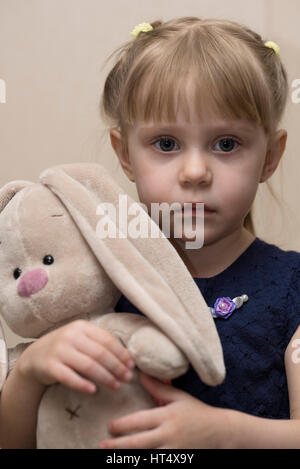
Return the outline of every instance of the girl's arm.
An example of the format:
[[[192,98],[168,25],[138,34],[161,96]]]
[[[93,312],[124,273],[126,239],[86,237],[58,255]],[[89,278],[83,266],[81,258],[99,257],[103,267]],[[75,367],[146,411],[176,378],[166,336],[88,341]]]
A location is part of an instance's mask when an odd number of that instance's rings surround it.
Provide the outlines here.
[[[0,448],[36,448],[36,431],[39,403],[47,386],[58,382],[72,389],[88,394],[93,394],[96,390],[96,384],[101,384],[112,390],[118,390],[122,383],[131,380],[132,376],[130,369],[134,367],[134,363],[128,351],[119,340],[103,329],[87,321],[77,320],[46,334],[28,346],[19,358],[3,386],[0,398]]]
[[[233,449],[300,449],[300,419],[282,420],[276,420],[257,417],[237,411],[230,411],[229,419],[231,423],[233,439],[229,447]]]
[[[135,448],[153,448],[157,449],[170,448],[215,449],[273,449],[300,448],[300,419],[299,410],[295,410],[291,420],[276,420],[257,417],[233,410],[213,407],[176,388],[169,386],[141,373],[140,377],[143,385],[154,398],[164,404],[162,407],[147,410],[124,416],[109,423],[108,428],[112,437],[100,442],[100,448],[110,449]]]
[[[0,447],[8,449],[15,448],[35,448],[36,444],[36,433],[37,415],[39,404],[46,387],[38,382],[30,379],[20,372],[19,361],[18,361],[5,382],[1,393],[0,406]]]

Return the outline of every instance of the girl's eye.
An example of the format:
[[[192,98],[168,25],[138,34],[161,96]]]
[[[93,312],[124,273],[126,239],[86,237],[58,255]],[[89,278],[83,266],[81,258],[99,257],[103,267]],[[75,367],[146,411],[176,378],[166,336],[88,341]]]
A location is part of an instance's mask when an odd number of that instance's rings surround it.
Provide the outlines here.
[[[160,150],[163,152],[171,152],[179,149],[178,145],[173,138],[167,136],[161,137],[152,144],[154,145],[158,144],[159,145],[154,147]],[[216,143],[216,145],[220,144],[218,149],[216,150],[219,151],[228,153],[233,151],[235,149],[235,145],[240,146],[239,142],[234,139],[230,137],[226,137],[221,139]],[[175,146],[177,145],[177,149]]]
[[[239,142],[238,142],[232,138],[228,137],[227,137],[219,140],[216,144],[216,145],[220,143],[220,145],[221,149],[218,151],[227,152],[227,153],[230,152],[234,149],[234,144],[235,142],[238,146],[240,145]]]
[[[162,137],[153,143],[154,146],[157,143],[159,143],[159,148],[155,147],[158,149],[164,152],[167,152],[174,151],[174,144],[177,145],[174,139],[170,137]]]

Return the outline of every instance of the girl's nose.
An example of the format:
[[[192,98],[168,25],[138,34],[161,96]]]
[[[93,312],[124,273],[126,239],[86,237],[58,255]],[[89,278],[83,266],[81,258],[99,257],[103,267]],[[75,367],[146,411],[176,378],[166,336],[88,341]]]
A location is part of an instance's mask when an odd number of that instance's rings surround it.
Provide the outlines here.
[[[30,271],[23,275],[18,284],[18,294],[23,297],[28,297],[38,292],[44,288],[48,281],[48,276],[45,270],[41,269],[35,269]]]
[[[198,151],[194,151],[184,156],[180,170],[179,177],[180,183],[185,185],[188,184],[210,184],[212,177],[212,172],[206,157]]]

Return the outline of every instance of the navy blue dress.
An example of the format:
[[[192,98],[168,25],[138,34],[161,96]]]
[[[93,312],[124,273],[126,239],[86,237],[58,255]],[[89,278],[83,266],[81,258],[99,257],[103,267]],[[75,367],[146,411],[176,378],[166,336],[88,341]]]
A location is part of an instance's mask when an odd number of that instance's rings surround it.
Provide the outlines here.
[[[227,376],[221,385],[214,387],[207,386],[199,378],[191,365],[186,374],[172,381],[172,385],[213,406],[233,409],[261,417],[279,419],[289,419],[289,401],[284,362],[284,352],[300,322],[300,253],[291,250],[285,251],[256,237],[252,243],[229,267],[219,274],[210,278],[194,278],[207,304],[212,307],[218,297],[236,297],[246,293],[249,299],[240,309],[236,309],[228,319],[218,318],[214,319],[222,345]],[[131,312],[143,314],[122,295],[115,308],[116,312]]]

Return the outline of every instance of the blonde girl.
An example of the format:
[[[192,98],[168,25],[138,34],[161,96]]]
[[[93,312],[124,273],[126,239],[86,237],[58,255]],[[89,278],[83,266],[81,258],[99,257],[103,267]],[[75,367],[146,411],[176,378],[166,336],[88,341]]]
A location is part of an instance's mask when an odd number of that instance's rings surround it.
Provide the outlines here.
[[[101,443],[102,448],[275,448],[300,447],[300,370],[295,345],[300,337],[300,300],[300,252],[285,251],[256,237],[250,212],[260,183],[267,182],[277,168],[285,149],[287,132],[279,127],[287,101],[288,81],[277,44],[266,40],[245,26],[227,20],[184,17],[164,22],[160,21],[138,25],[133,32],[133,38],[117,50],[118,55],[105,83],[101,103],[101,115],[109,125],[111,142],[125,173],[136,185],[140,201],[146,204],[150,214],[152,202],[205,203],[204,246],[200,249],[186,249],[186,233],[179,239],[171,236],[170,240],[178,251],[209,305],[214,308],[216,325],[222,343],[227,374],[223,384],[214,388],[203,385],[192,368],[169,386],[142,374],[141,378],[145,388],[165,406],[126,416],[111,423],[112,438]],[[116,311],[140,312],[123,296],[116,307]],[[248,295],[248,301],[238,310],[232,309],[232,298],[243,294]]]
[[[129,180],[135,182],[140,200],[150,209],[152,202],[205,203],[204,245],[201,249],[186,250],[187,235],[184,230],[181,238],[170,237],[206,300],[216,314],[216,326],[222,343],[227,374],[223,383],[215,388],[204,386],[192,369],[169,385],[141,373],[141,383],[163,405],[109,422],[112,438],[98,443],[101,448],[300,448],[300,377],[297,351],[300,302],[300,254],[294,251],[285,251],[256,237],[251,218],[251,210],[259,184],[267,181],[277,168],[285,148],[287,132],[278,128],[284,111],[288,92],[287,76],[276,45],[268,43],[250,29],[230,21],[186,17],[139,26],[131,40],[120,48],[114,65],[105,82],[101,104],[102,115],[109,125],[111,143]],[[36,419],[40,400],[47,386],[59,382],[78,391],[92,394],[98,382],[116,392],[123,382],[131,379],[132,358],[120,342],[108,333],[84,321],[75,321],[40,338],[24,351],[3,386],[0,403],[0,446],[7,448],[35,448]],[[121,297],[115,311],[138,311],[125,297]],[[248,300],[240,309],[234,310],[232,299],[243,294],[248,295]],[[185,215],[195,221],[193,212]]]

